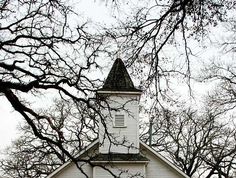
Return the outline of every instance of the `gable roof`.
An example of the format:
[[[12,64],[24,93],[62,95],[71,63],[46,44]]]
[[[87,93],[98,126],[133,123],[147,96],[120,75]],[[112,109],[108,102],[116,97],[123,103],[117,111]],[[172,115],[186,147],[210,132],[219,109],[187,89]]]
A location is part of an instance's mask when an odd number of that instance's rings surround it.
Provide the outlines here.
[[[166,158],[157,152],[152,148],[140,140],[140,145],[141,145],[146,149],[152,153],[158,158],[161,160],[173,169],[178,172],[178,173],[186,178],[190,178],[190,177],[177,167]]]
[[[129,91],[140,92],[141,90],[135,88],[131,78],[127,71],[127,70],[123,62],[120,58],[117,58],[113,64],[113,65],[103,86],[99,91]]]
[[[156,152],[156,151],[140,140],[140,146],[142,146],[147,150],[151,152],[157,158],[161,160],[165,163],[171,168],[177,172],[181,175],[186,178],[191,178],[187,175],[172,163],[167,159],[160,154]],[[87,153],[89,150],[99,146],[99,139],[96,139],[96,140],[85,148],[86,149],[82,151],[75,156],[77,157],[81,156]],[[51,178],[58,173],[64,169],[71,164],[73,164],[73,162],[72,161],[68,161],[62,165],[57,169],[46,177],[47,178]],[[114,161],[118,161],[121,159],[128,159],[123,156],[119,156],[118,158],[117,153],[113,158],[117,160],[112,160]],[[139,154],[141,156],[139,157],[142,162],[148,162],[149,160],[145,157]],[[95,157],[94,156],[94,160],[90,160],[93,161],[100,161],[98,160],[104,156],[98,156],[99,159],[95,159],[97,157]]]
[[[90,144],[83,150],[76,155],[74,156],[78,158],[80,156],[81,156],[87,152],[91,149],[98,146],[99,144],[99,139],[96,139],[95,141]],[[63,164],[54,171],[47,176],[46,178],[51,178],[58,173],[67,167],[71,164],[72,164],[74,163],[70,160],[68,161],[67,162]]]

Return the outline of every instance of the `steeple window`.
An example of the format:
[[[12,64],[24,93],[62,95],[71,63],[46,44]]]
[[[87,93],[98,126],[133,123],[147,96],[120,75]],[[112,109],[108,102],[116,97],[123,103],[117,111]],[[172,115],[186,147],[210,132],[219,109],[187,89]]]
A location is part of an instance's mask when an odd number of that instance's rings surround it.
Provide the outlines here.
[[[115,115],[114,122],[114,127],[125,127],[125,119],[124,115],[118,114],[120,115]]]

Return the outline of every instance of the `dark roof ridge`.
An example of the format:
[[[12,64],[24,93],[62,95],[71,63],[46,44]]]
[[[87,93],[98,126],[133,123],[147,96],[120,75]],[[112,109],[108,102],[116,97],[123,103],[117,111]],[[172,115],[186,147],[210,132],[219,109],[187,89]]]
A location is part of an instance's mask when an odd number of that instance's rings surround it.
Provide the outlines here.
[[[149,161],[149,159],[139,153],[134,154],[126,153],[128,154],[122,153],[115,153],[101,154],[102,153],[95,155],[92,159],[91,157],[91,161]]]

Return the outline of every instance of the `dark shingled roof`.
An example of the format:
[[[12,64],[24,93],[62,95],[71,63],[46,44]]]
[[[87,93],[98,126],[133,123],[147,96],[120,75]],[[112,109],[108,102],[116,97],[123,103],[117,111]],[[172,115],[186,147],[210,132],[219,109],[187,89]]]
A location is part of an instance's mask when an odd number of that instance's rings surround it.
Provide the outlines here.
[[[110,71],[102,89],[98,89],[101,91],[133,91],[140,92],[141,90],[135,88],[133,83],[122,60],[119,58],[117,58],[114,63]]]
[[[99,154],[92,158],[91,157],[91,161],[148,161],[150,160],[140,154],[120,154],[114,153],[110,153],[108,154]]]

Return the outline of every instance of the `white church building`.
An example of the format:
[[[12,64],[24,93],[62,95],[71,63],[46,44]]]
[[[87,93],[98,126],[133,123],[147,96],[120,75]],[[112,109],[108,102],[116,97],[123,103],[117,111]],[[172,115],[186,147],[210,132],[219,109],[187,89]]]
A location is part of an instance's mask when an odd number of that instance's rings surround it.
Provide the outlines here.
[[[121,59],[116,59],[106,80],[103,87],[97,91],[97,97],[100,98],[105,99],[103,112],[102,113],[104,117],[99,124],[99,137],[84,150],[77,155],[79,168],[72,162],[67,162],[50,174],[47,178],[111,178],[115,177],[120,178],[190,178],[164,157],[139,139],[139,102],[142,91],[135,88],[133,83],[128,73],[124,64]]]

